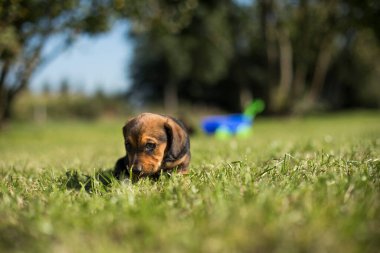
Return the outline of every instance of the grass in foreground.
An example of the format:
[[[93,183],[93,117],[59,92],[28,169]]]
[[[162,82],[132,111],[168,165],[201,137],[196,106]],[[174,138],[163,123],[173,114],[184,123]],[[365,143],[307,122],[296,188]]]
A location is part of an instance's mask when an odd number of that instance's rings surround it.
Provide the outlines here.
[[[253,135],[247,139],[231,139],[222,141],[200,135],[192,138],[192,154],[191,175],[185,176],[162,177],[159,181],[142,180],[135,184],[117,181],[110,173],[115,160],[124,153],[120,129],[123,121],[90,123],[67,122],[42,125],[17,124],[0,135],[0,252],[380,252],[380,117],[371,113],[355,113],[297,119],[257,119]]]

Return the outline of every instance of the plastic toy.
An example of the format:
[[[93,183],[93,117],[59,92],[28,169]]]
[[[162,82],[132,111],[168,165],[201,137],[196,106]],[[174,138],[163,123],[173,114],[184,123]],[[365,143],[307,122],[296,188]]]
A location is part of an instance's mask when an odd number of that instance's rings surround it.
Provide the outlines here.
[[[245,110],[243,114],[233,114],[225,115],[209,116],[204,118],[201,123],[201,127],[205,133],[210,135],[214,134],[218,138],[223,139],[235,135],[244,137],[250,134],[254,119],[256,115],[264,110],[265,106],[264,102],[258,99],[253,101]]]

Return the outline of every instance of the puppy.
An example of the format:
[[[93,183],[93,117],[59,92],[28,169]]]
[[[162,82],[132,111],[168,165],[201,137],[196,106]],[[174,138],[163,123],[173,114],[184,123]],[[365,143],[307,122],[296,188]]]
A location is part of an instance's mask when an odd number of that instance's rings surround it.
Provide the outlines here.
[[[126,154],[127,155],[117,160],[115,167],[115,175],[118,179],[123,175],[137,177],[137,178],[146,176],[153,177],[157,177],[163,172],[170,172],[174,170],[187,175],[191,156],[190,151],[190,143],[187,131],[181,122],[171,117],[150,113],[143,113],[134,118],[130,119],[123,128],[123,132]]]

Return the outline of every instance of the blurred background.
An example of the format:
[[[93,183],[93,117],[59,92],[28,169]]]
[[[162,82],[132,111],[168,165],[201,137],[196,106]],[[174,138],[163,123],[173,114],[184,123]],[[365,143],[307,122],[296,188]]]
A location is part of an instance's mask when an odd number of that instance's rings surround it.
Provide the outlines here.
[[[0,125],[13,120],[34,120],[42,122],[51,119],[74,118],[91,120],[106,117],[119,117],[143,110],[152,110],[174,114],[188,110],[199,111],[212,109],[222,112],[241,112],[254,99],[261,98],[266,104],[265,115],[303,115],[316,112],[326,112],[359,108],[380,109],[380,2],[375,0],[194,0],[85,0],[51,1],[33,0],[0,0]]]

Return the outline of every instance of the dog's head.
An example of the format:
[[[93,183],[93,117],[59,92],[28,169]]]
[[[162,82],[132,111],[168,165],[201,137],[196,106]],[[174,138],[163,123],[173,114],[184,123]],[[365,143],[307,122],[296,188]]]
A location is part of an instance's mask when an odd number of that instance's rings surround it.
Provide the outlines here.
[[[181,170],[186,170],[189,162],[190,156],[189,138],[185,129],[181,123],[170,117],[149,113],[143,113],[136,117],[129,120],[123,128],[123,133],[127,155],[126,157],[127,169],[140,176],[146,176],[155,174],[163,170],[169,170],[176,167]]]

